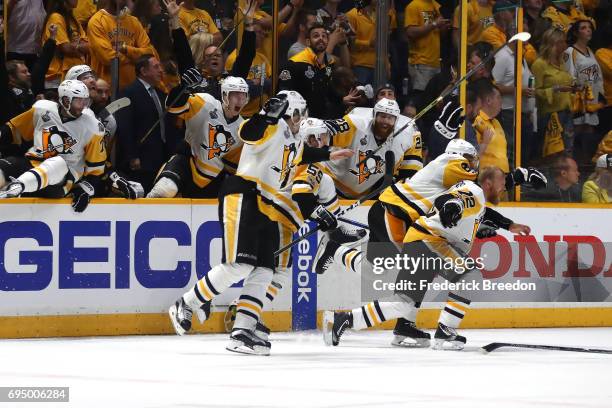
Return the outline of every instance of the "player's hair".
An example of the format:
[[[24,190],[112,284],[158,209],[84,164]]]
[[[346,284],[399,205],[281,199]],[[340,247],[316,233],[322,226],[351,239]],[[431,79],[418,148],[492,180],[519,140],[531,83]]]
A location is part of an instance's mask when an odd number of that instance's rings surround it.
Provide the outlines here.
[[[143,54],[142,56],[138,57],[135,64],[135,68],[136,76],[140,76],[140,73],[142,69],[148,68],[148,67],[150,63],[150,59],[156,57],[152,54]]]
[[[319,22],[316,22],[309,28],[308,33],[308,37],[310,37],[311,33],[314,29],[323,29],[327,31],[327,30],[324,24]]]
[[[25,62],[22,60],[10,60],[6,62],[6,66],[7,74],[10,77],[16,77],[19,65],[25,65]]]
[[[480,170],[478,177],[478,184],[481,185],[486,181],[490,180],[491,182],[495,177],[500,171],[503,175],[503,170],[496,166],[487,166]]]

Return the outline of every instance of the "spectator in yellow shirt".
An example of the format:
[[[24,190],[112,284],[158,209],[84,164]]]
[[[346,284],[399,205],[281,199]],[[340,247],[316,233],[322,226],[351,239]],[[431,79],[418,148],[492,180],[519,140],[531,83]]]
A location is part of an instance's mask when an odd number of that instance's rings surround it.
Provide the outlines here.
[[[188,38],[198,33],[209,33],[213,35],[213,40],[215,45],[221,44],[223,37],[209,13],[204,10],[195,7],[195,0],[184,0],[180,5],[179,17],[180,23]]]
[[[552,28],[543,33],[540,49],[540,55],[533,64],[531,69],[535,78],[536,94],[536,102],[538,110],[538,131],[541,135],[536,139],[541,143],[545,141],[546,134],[553,140],[557,140],[556,147],[551,147],[547,141],[544,145],[543,155],[545,156],[563,151],[572,153],[574,135],[572,115],[570,111],[571,105],[571,95],[575,90],[572,76],[564,69],[562,56],[567,48],[566,36],[564,32],[558,29]]]
[[[560,29],[567,33],[572,23],[573,23],[579,20],[590,20],[595,27],[595,22],[592,18],[588,17],[574,6],[574,0],[552,0],[552,5],[551,5],[543,11],[542,16],[552,21],[553,27]]]
[[[78,0],[78,3],[74,10],[74,15],[77,20],[81,24],[83,28],[86,28],[89,20],[97,11],[97,7],[93,0]]]
[[[440,4],[434,0],[414,0],[405,7],[404,19],[405,33],[408,40],[409,52],[409,72],[412,82],[413,91],[423,92],[427,84],[431,78],[440,72],[440,31],[444,31],[450,28],[450,21],[442,17],[440,11]]]
[[[467,16],[468,21],[467,38],[468,45],[472,45],[481,40],[483,31],[494,23],[493,16],[493,8],[494,0],[469,0]],[[460,43],[461,33],[460,29],[461,17],[461,5],[458,5],[455,10],[453,16],[453,22],[452,26],[453,32],[453,42],[456,48],[460,49]]]
[[[136,80],[135,63],[140,56],[147,54],[157,55],[155,50],[151,44],[148,36],[138,19],[122,11],[126,4],[126,0],[108,0],[105,8],[98,11],[90,20],[88,27],[88,37],[91,44],[91,67],[100,77],[113,85],[111,75],[111,64],[115,56],[119,56],[119,90]],[[115,16],[119,13],[118,18]]]
[[[502,127],[496,117],[500,113],[502,105],[502,99],[500,90],[487,79],[481,79],[475,86],[479,97],[482,102],[481,109],[473,124],[479,145],[480,167],[496,166],[503,170],[507,174],[509,171],[509,164],[507,154],[507,145],[506,136]]]
[[[612,154],[604,154],[597,159],[595,171],[589,178],[587,182],[583,185],[582,196],[582,201],[585,203],[598,204],[607,204],[612,203]]]
[[[87,36],[81,25],[76,19],[73,14],[73,10],[77,3],[77,0],[60,0],[52,4],[52,8],[45,21],[42,39],[43,45],[49,37],[49,28],[53,23],[57,28],[57,34],[56,38],[57,50],[55,55],[47,71],[45,78],[45,88],[50,89],[58,87],[70,67],[77,65],[86,64],[90,49]]]

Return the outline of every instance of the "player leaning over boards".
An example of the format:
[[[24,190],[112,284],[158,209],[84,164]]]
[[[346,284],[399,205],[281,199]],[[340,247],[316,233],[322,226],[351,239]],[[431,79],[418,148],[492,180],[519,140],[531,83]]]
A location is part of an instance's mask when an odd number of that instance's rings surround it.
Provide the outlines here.
[[[237,316],[227,349],[231,351],[250,354],[269,355],[271,344],[258,337],[254,331],[261,314],[266,290],[270,284],[276,264],[273,253],[292,239],[292,235],[308,216],[318,222],[324,230],[334,228],[337,224],[335,217],[308,194],[292,194],[292,183],[299,164],[327,160],[336,157],[323,149],[305,148],[299,133],[299,125],[307,116],[306,101],[295,91],[281,91],[275,98],[271,98],[262,111],[243,123],[239,131],[239,136],[244,143],[236,175],[226,180],[220,193],[219,218],[223,225],[223,262],[214,267],[173,305],[169,309],[170,318],[177,334],[184,334],[191,329],[191,320],[194,309],[202,323],[210,316],[211,300],[236,282],[245,278],[237,310]]]
[[[469,271],[462,270],[458,267],[466,264],[461,262],[470,251],[482,223],[492,231],[487,231],[486,236],[495,235],[494,229],[502,228],[524,235],[530,234],[529,226],[517,224],[487,207],[485,203],[497,204],[506,189],[504,173],[498,167],[488,167],[481,172],[478,179],[478,184],[470,180],[461,181],[432,199],[433,206],[425,214],[418,217],[410,226],[403,240],[402,253],[410,257],[429,259],[441,258],[443,263],[452,258],[453,270],[437,270],[434,265],[429,269],[422,267],[415,271],[400,270],[396,281],[409,281],[415,284],[416,290],[397,291],[390,299],[376,300],[362,307],[354,309],[350,312],[324,312],[324,339],[327,345],[338,345],[340,337],[347,328],[362,329],[382,324],[386,320],[413,315],[425,296],[426,290],[421,290],[421,281],[432,282],[437,274],[452,282],[460,282],[474,277],[481,272],[476,269]],[[462,349],[466,341],[465,337],[457,334],[456,330],[469,307],[470,301],[463,292],[456,291],[451,299],[454,308],[445,307],[441,314],[435,336],[434,348],[443,348],[447,342],[453,349]]]
[[[400,110],[396,101],[384,98],[378,101],[373,108],[357,108],[340,119],[325,121],[331,135],[330,146],[351,149],[356,153],[352,156],[338,161],[331,161],[324,164],[328,173],[332,176],[339,194],[344,198],[357,199],[376,189],[383,180],[385,164],[384,158],[387,151],[392,151],[396,160],[393,164],[394,176],[400,180],[409,177],[422,167],[422,146],[420,133],[415,126],[410,126],[400,133],[391,138],[395,130],[400,128],[410,119],[400,114]],[[385,145],[375,154],[371,153],[381,145]]]
[[[238,136],[238,129],[244,120],[239,114],[249,101],[248,85],[243,78],[228,76],[221,81],[221,102],[208,93],[202,93],[203,77],[196,68],[190,68],[182,76],[182,84],[171,91],[167,98],[168,105],[182,93],[178,100],[172,106],[168,106],[168,112],[186,121],[186,130],[184,148],[173,156],[163,166],[152,189],[148,194],[147,198],[174,197],[180,192],[184,198],[212,198],[217,196],[225,173],[235,174],[243,143]]]
[[[9,157],[0,159],[0,187],[4,187],[0,192],[0,198],[18,197],[24,195],[51,198],[60,198],[71,192],[73,197],[72,206],[76,212],[84,211],[95,192],[100,189],[107,157],[104,140],[104,129],[88,107],[89,101],[89,93],[87,87],[80,81],[68,80],[62,82],[58,88],[59,102],[44,100],[37,101],[31,109],[14,118],[1,128],[0,145],[32,143],[32,147],[27,152],[24,157]]]

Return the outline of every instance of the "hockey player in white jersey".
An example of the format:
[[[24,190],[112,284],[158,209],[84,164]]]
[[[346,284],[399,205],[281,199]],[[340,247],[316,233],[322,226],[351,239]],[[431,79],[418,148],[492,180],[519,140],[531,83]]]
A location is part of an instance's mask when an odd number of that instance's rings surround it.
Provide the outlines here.
[[[243,78],[229,76],[223,79],[221,86],[222,102],[208,94],[197,92],[203,78],[197,69],[191,68],[182,77],[183,86],[175,88],[167,97],[168,104],[175,99],[178,92],[182,92],[184,87],[192,94],[183,94],[173,105],[168,107],[168,112],[184,120],[186,124],[185,145],[183,151],[176,154],[163,166],[152,189],[148,194],[147,198],[174,197],[180,192],[183,197],[196,198],[216,198],[225,173],[234,174],[237,167],[243,143],[238,136],[238,129],[244,120],[239,113],[249,101],[248,85]]]
[[[12,119],[2,130],[0,137],[0,144],[15,144],[32,143],[32,147],[26,152],[25,157],[8,157],[0,160],[0,198],[7,198],[25,195],[52,198],[64,197],[69,192],[73,197],[72,206],[76,212],[83,212],[91,198],[101,186],[107,156],[104,141],[104,129],[88,107],[89,101],[89,93],[87,87],[80,81],[67,80],[62,82],[58,88],[59,102],[44,100],[37,101],[31,109]]]
[[[427,286],[421,286],[421,281],[431,282],[437,274],[454,283],[466,277],[470,273],[480,273],[477,269],[466,271],[457,266],[466,265],[463,261],[469,252],[476,238],[480,225],[484,222],[495,229],[503,228],[515,233],[526,235],[531,232],[528,226],[517,224],[485,206],[487,202],[497,204],[505,189],[505,175],[499,168],[490,167],[483,170],[479,176],[478,184],[468,180],[459,182],[433,199],[432,208],[413,222],[403,240],[402,254],[415,258],[432,259],[439,258],[454,265],[452,270],[438,268],[441,263],[431,262],[421,265],[434,265],[430,267],[422,267],[415,271],[400,270],[396,282],[415,282],[414,290],[399,290],[389,299],[373,301],[348,313],[338,312],[324,312],[324,339],[327,345],[338,345],[340,337],[347,328],[359,330],[381,324],[385,321],[413,314],[425,295]],[[469,306],[470,300],[460,295],[454,294],[452,307],[447,307],[442,311],[437,330],[434,336],[435,341],[434,348],[442,348],[445,343],[450,344],[453,349],[462,349],[466,341],[465,337],[458,335],[456,330]]]
[[[234,352],[264,355],[269,354],[271,344],[256,335],[255,328],[261,316],[265,294],[271,282],[274,268],[289,266],[290,256],[285,256],[276,261],[273,253],[278,249],[291,241],[292,235],[308,217],[319,223],[323,230],[335,228],[338,223],[331,212],[319,205],[310,193],[292,194],[292,183],[300,164],[326,160],[334,157],[327,150],[306,148],[299,134],[299,127],[303,119],[307,118],[306,101],[295,91],[283,91],[269,100],[263,110],[242,124],[239,134],[244,143],[236,175],[227,179],[220,194],[219,217],[223,224],[223,262],[213,268],[173,305],[169,308],[169,315],[176,332],[181,335],[190,330],[193,310],[202,322],[209,318],[212,299],[227,289],[232,284],[244,278],[243,288],[237,307],[237,316],[227,349]]]
[[[379,186],[383,179],[385,166],[384,159],[386,151],[392,151],[396,160],[393,164],[394,176],[398,179],[405,179],[411,176],[422,167],[422,144],[420,132],[414,125],[409,126],[391,140],[387,140],[395,131],[403,126],[410,119],[401,115],[399,107],[396,101],[383,98],[376,103],[373,109],[367,108],[357,108],[340,119],[325,121],[331,135],[330,146],[352,149],[356,154],[347,159],[325,163],[327,171],[332,177],[340,195],[346,198],[357,199],[365,195]],[[373,155],[373,151],[384,144],[383,148]]]

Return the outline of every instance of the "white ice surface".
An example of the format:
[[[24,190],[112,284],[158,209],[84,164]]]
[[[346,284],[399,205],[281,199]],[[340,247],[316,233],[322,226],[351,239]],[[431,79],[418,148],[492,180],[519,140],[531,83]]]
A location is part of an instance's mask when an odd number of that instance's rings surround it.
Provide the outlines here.
[[[242,408],[275,407],[450,407],[454,408],[581,407],[612,407],[612,355],[548,351],[502,349],[485,356],[478,352],[479,346],[495,341],[500,341],[612,348],[612,328],[573,329],[521,329],[463,330],[469,341],[464,352],[402,349],[389,346],[391,333],[387,331],[346,332],[339,347],[325,347],[320,332],[272,334],[272,355],[268,357],[244,356],[224,351],[228,335],[144,336],[0,341],[0,386],[70,386],[70,403],[0,404],[0,407],[153,407],[238,407]]]

